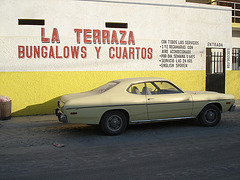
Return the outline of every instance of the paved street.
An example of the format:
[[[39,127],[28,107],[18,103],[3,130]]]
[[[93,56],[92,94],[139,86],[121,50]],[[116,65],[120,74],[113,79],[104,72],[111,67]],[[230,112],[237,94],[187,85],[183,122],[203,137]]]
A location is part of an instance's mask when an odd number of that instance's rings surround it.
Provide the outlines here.
[[[240,177],[240,107],[238,106],[235,112],[222,114],[222,121],[218,126],[208,128],[199,126],[189,120],[181,121],[163,122],[155,124],[136,125],[128,127],[127,131],[123,135],[111,137],[103,135],[97,126],[69,125],[65,125],[58,122],[56,117],[52,115],[42,116],[14,117],[10,120],[4,121],[0,121],[0,179],[93,179],[116,180],[167,179],[234,179],[238,180]]]

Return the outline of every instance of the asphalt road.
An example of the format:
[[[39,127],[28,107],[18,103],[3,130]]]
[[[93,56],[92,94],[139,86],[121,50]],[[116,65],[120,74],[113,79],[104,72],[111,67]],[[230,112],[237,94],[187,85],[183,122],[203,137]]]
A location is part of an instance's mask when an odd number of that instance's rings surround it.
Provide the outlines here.
[[[7,121],[0,121],[0,179],[80,179],[89,180],[93,179],[104,180],[119,180],[182,179],[207,179],[211,180],[220,179],[240,179],[240,108],[239,105],[235,112],[222,114],[222,122],[217,126],[208,128],[199,126],[189,120],[179,121],[164,122],[153,124],[136,125],[128,127],[125,133],[119,136],[110,137],[103,134],[97,126],[69,125],[64,125],[58,122],[56,117],[52,115],[48,116],[15,117]],[[52,145],[57,143],[59,147]]]

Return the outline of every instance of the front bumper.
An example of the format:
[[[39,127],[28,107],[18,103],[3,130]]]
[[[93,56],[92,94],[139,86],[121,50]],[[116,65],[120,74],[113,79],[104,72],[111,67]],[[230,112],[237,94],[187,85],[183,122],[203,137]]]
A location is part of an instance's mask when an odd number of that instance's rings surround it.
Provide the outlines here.
[[[56,116],[57,116],[59,121],[64,123],[68,123],[67,116],[61,112],[59,108],[57,108],[56,111]]]

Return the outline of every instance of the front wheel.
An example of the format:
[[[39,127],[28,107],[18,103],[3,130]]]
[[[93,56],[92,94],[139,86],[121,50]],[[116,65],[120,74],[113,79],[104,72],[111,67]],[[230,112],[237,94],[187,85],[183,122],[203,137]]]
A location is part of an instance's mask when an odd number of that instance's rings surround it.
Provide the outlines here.
[[[122,133],[126,128],[127,124],[127,120],[125,114],[120,111],[110,111],[103,115],[100,122],[100,126],[104,133],[106,133],[108,135],[118,135]]]
[[[217,125],[221,119],[221,112],[219,108],[217,106],[213,105],[209,105],[205,107],[200,113],[198,117],[198,119],[201,124],[202,125],[206,127],[212,127]]]

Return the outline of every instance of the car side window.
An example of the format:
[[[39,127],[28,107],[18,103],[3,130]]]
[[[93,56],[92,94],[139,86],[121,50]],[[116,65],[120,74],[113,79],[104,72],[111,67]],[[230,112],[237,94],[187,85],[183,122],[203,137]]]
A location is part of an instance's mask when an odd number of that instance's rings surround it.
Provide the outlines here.
[[[136,83],[138,84],[133,84],[129,87],[127,91],[130,93],[135,94],[141,95],[145,95],[146,91],[145,93],[145,83]]]
[[[146,85],[148,89],[151,93],[152,95],[157,94],[172,94],[181,93],[183,92],[172,84],[168,82],[164,81],[155,81],[157,82],[152,82],[146,83]]]

